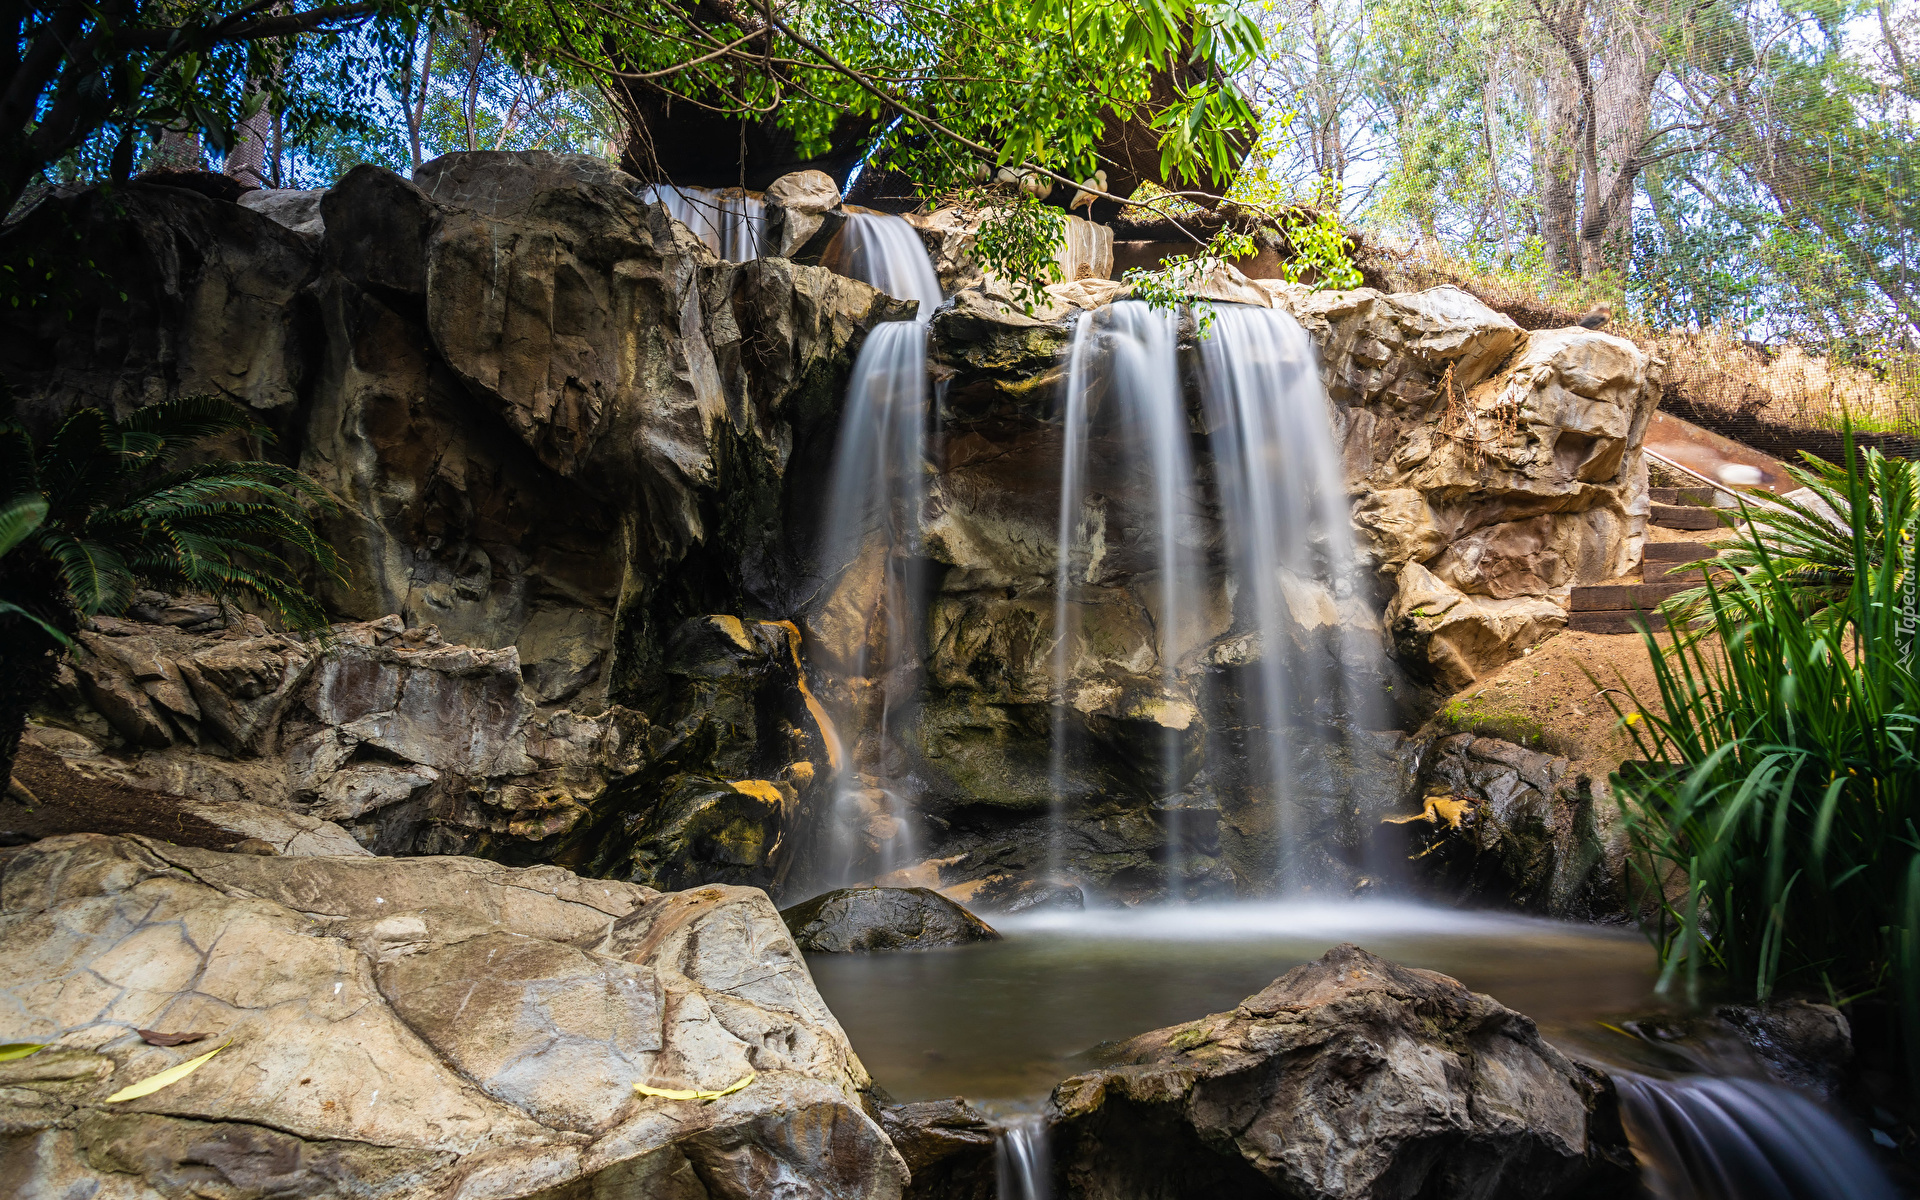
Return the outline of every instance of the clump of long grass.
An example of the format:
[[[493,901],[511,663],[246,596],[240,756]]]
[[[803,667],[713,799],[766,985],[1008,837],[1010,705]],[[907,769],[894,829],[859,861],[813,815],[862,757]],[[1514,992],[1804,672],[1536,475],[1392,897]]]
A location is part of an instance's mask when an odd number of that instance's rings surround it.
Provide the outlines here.
[[[1729,581],[1709,583],[1701,611],[1711,628],[1665,645],[1646,635],[1660,700],[1621,714],[1649,765],[1615,776],[1634,859],[1655,901],[1647,926],[1662,957],[1661,989],[1683,984],[1696,997],[1707,974],[1760,1001],[1786,990],[1822,994],[1838,1003],[1881,994],[1899,1003],[1910,1078],[1920,1080],[1920,827],[1920,685],[1915,682],[1916,475],[1911,464],[1861,461],[1849,438],[1845,464],[1834,474],[1839,532],[1846,548],[1844,586],[1835,589],[1831,572],[1810,581],[1798,556],[1770,545],[1761,515],[1749,514],[1748,570]]]

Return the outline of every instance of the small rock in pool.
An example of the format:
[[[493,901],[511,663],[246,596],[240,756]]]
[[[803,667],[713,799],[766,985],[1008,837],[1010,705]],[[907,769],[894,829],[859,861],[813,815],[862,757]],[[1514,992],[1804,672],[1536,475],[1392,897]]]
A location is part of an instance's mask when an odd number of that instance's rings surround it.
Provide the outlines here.
[[[1000,939],[1000,935],[965,908],[928,888],[855,887],[834,890],[780,912],[801,951],[837,953],[932,949]]]
[[[992,881],[982,886],[969,900],[977,906],[989,912],[1011,914],[1040,909],[1050,909],[1078,911],[1085,909],[1085,897],[1081,889],[1074,885],[1031,879],[1020,880],[1003,879]]]

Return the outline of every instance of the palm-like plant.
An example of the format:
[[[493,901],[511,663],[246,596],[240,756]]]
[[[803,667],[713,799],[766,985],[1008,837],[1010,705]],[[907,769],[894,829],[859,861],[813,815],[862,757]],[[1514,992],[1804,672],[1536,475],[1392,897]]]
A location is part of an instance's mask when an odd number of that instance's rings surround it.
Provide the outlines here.
[[[0,675],[0,779],[9,771],[27,712],[50,689],[65,642],[85,617],[120,611],[140,586],[256,598],[296,631],[324,629],[325,614],[282,551],[303,555],[320,574],[342,579],[340,560],[315,529],[311,514],[337,510],[333,497],[293,468],[269,461],[215,458],[180,466],[181,456],[213,438],[236,433],[265,441],[272,436],[241,407],[218,397],[189,397],[141,408],[121,422],[92,407],[73,411],[42,448],[8,412],[0,415],[0,644],[8,669]]]
[[[1712,543],[1719,556],[1688,565],[1714,571],[1733,570],[1745,575],[1766,571],[1778,576],[1811,620],[1821,624],[1841,617],[1856,573],[1855,503],[1861,504],[1858,523],[1868,566],[1877,570],[1885,558],[1887,539],[1884,535],[1888,507],[1909,508],[1920,493],[1920,463],[1887,457],[1873,448],[1858,449],[1851,467],[1803,454],[1807,467],[1787,466],[1787,471],[1808,494],[1805,498],[1780,497],[1742,506],[1743,525],[1730,538]],[[1706,590],[1698,587],[1671,597],[1665,605],[1676,629],[1705,614]],[[1896,554],[1896,572],[1906,570]],[[1904,582],[1904,575],[1896,575],[1896,586]]]
[[[1660,702],[1639,701],[1628,726],[1653,769],[1615,776],[1638,866],[1658,907],[1650,927],[1664,959],[1663,988],[1683,976],[1697,990],[1704,970],[1716,970],[1735,989],[1763,1000],[1779,988],[1805,989],[1840,1000],[1881,993],[1898,1003],[1908,1063],[1920,1081],[1920,671],[1916,670],[1912,555],[1920,511],[1910,468],[1873,457],[1859,461],[1849,458],[1821,495],[1839,518],[1800,514],[1819,526],[1776,518],[1771,526],[1786,536],[1750,540],[1751,568],[1726,583],[1709,582],[1702,607],[1711,631],[1663,645],[1646,633]],[[1684,896],[1665,890],[1684,878]]]

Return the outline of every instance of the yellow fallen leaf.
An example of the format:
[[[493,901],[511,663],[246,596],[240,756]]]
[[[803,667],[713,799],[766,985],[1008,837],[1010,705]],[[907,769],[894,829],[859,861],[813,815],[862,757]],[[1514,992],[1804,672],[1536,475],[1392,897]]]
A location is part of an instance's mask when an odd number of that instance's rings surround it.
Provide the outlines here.
[[[702,1091],[654,1088],[643,1084],[634,1084],[634,1090],[639,1094],[676,1100],[711,1100],[720,1098],[742,1090],[751,1084],[757,1077],[757,1073],[749,1072],[746,1076],[723,1089],[716,1091]]]
[[[158,1073],[123,1089],[106,1098],[107,1103],[121,1102],[140,1098],[154,1093],[188,1076],[229,1045],[229,1041],[211,1051]]]
[[[43,1048],[45,1044],[29,1043],[8,1043],[0,1045],[0,1062],[7,1062],[22,1058],[32,1054]]]

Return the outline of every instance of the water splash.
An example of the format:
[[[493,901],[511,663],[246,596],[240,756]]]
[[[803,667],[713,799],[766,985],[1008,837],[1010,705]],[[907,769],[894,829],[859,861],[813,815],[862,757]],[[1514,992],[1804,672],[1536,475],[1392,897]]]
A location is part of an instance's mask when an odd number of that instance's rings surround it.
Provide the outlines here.
[[[1781,1087],[1745,1079],[1693,1076],[1668,1081],[1621,1073],[1615,1077],[1627,1130],[1648,1187],[1661,1200],[1893,1200],[1898,1194],[1864,1145],[1835,1117],[1804,1096]]]
[[[738,189],[716,190],[656,183],[640,193],[644,201],[662,203],[671,215],[689,229],[722,259],[739,262],[760,257],[765,226],[765,202]]]
[[[830,581],[811,625],[826,632],[819,658],[831,664],[837,683],[830,691],[835,722],[846,734],[846,756],[836,777],[815,884],[829,887],[887,874],[915,861],[918,845],[904,789],[888,766],[888,748],[903,723],[911,720],[920,685],[921,643],[927,580],[918,534],[926,499],[926,465],[932,439],[926,357],[926,326],[942,299],[936,275],[917,233],[899,217],[852,214],[844,240],[846,271],[894,297],[920,301],[916,320],[882,324],[871,332],[855,363],[842,418],[819,545],[819,560]]]
[[[1020,1114],[1010,1118],[996,1130],[995,1163],[998,1200],[1052,1200],[1051,1164],[1046,1120],[1041,1114]]]

